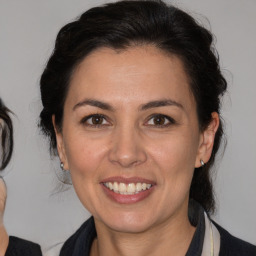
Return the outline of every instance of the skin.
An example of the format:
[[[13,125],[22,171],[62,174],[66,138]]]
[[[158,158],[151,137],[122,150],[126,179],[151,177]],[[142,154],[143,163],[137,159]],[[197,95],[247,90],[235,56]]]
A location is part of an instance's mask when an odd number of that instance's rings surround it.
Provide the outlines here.
[[[200,131],[199,127],[195,101],[189,86],[189,80],[180,59],[166,54],[152,46],[140,46],[121,51],[105,48],[101,48],[92,53],[84,59],[74,72],[64,106],[64,112],[62,128],[58,129],[53,121],[55,128],[60,159],[64,164],[64,168],[70,170],[74,187],[81,202],[91,213],[94,217],[98,236],[94,242],[91,251],[91,255],[185,255],[194,233],[195,229],[190,223],[187,216],[190,185],[195,167],[201,166],[200,159],[207,163],[211,154],[215,134],[219,124],[219,118],[217,113],[212,113],[212,120],[205,131]],[[154,184],[148,196],[138,202],[126,204],[118,203],[107,195],[102,184],[102,180],[117,176],[124,178],[137,177],[149,180]],[[102,109],[102,104],[91,104],[92,100],[108,104],[108,109]],[[105,117],[99,119],[87,118],[91,115],[100,114]],[[158,101],[172,103],[161,106],[151,103]],[[99,121],[97,125],[93,125],[94,120]]]
[[[0,256],[4,256],[8,246],[9,241],[9,237],[4,226],[3,221],[3,217],[5,208],[6,196],[6,187],[4,182],[2,178],[0,178]]]

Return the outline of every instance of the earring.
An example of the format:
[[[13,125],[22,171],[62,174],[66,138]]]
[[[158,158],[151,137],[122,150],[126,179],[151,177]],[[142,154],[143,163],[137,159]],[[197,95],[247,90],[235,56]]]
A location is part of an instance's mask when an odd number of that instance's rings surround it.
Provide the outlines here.
[[[203,160],[202,159],[200,160],[201,166],[202,168],[205,164]]]
[[[65,170],[64,167],[64,163],[62,162],[60,162],[60,165],[61,171],[58,169],[55,170],[56,176],[59,181],[64,184],[68,185],[72,185],[72,181],[71,179],[70,172],[69,170]]]
[[[60,162],[60,169],[61,167],[62,171],[66,171],[64,169],[64,166],[63,162]]]

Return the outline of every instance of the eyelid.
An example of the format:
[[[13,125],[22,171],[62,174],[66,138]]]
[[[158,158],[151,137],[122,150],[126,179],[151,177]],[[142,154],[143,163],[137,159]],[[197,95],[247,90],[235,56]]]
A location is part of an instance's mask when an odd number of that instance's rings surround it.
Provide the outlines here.
[[[110,121],[109,120],[105,115],[96,113],[95,114],[91,114],[86,116],[82,118],[80,122],[81,124],[86,126],[93,127],[107,126],[111,125]],[[94,117],[98,117],[102,118],[107,122],[109,123],[107,124],[89,124],[87,121],[92,118]]]
[[[153,114],[148,117],[146,121],[146,123],[147,123],[152,119],[158,117],[162,117],[168,120],[168,123],[163,125],[149,124],[146,124],[146,126],[150,126],[158,128],[161,128],[168,127],[168,126],[176,124],[176,122],[173,118],[169,116],[164,114],[159,114],[160,113],[156,114]]]
[[[173,125],[177,123],[173,118],[167,115],[163,114],[156,113],[151,115],[150,115],[146,120],[144,124],[147,126],[159,128],[164,128]],[[102,127],[111,126],[112,124],[110,120],[107,116],[104,115],[99,113],[94,113],[96,114],[90,114],[82,118],[80,122],[82,125],[90,127]],[[154,119],[152,118],[158,118],[156,117],[165,118],[168,122],[164,124],[148,124],[150,120]],[[104,118],[102,119],[104,119],[103,123],[99,124],[91,124],[87,121],[94,117]]]

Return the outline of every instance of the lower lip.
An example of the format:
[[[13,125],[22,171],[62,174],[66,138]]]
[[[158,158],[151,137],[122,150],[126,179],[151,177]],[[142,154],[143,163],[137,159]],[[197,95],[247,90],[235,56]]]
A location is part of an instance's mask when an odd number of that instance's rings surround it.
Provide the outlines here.
[[[125,195],[117,193],[109,189],[102,184],[101,185],[103,189],[103,190],[110,199],[120,204],[131,204],[139,202],[145,199],[152,193],[154,186],[151,187],[151,188],[144,191],[142,191],[136,194],[130,195]]]

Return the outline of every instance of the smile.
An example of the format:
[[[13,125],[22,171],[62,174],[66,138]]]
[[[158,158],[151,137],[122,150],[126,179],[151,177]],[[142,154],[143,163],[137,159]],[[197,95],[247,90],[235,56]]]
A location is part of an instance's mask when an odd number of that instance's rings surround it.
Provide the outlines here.
[[[103,185],[115,193],[123,195],[132,195],[137,194],[146,190],[150,189],[152,186],[152,184],[144,183],[136,182],[138,183],[130,183],[126,184],[121,182],[122,183],[116,182],[104,182]]]

